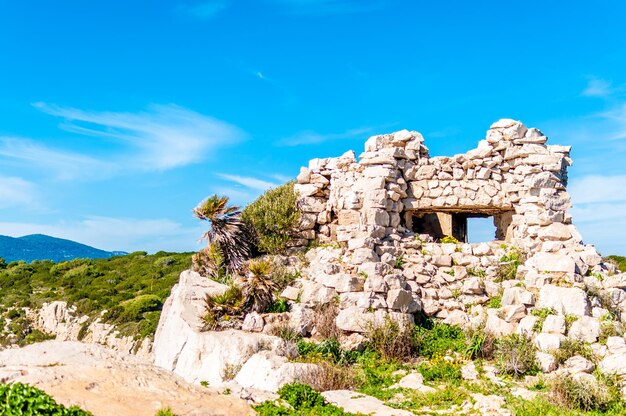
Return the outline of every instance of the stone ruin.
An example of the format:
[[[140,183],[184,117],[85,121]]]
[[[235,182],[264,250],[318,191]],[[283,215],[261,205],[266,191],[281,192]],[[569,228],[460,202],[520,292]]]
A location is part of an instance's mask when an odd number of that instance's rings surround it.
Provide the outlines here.
[[[485,320],[492,331],[500,334],[511,333],[537,302],[564,314],[601,316],[607,311],[600,305],[591,305],[582,289],[590,274],[613,274],[614,266],[605,264],[593,245],[584,245],[568,211],[572,203],[566,189],[571,146],[545,145],[548,139],[539,129],[526,127],[519,121],[504,119],[493,124],[477,148],[459,155],[430,157],[421,133],[404,130],[395,133],[370,137],[358,162],[352,150],[336,158],[314,159],[298,175],[295,190],[299,197],[301,238],[319,243],[339,243],[336,248],[310,250],[307,256],[310,264],[298,288],[289,288],[284,295],[295,300],[296,292],[304,304],[326,303],[338,297],[340,310],[337,320],[339,329],[363,333],[365,322],[389,314],[397,318],[411,319],[418,310],[452,324],[464,325]],[[492,217],[495,229],[493,242],[468,244],[467,220],[475,217]],[[522,263],[511,281],[498,282],[498,271],[507,257],[520,256]],[[502,294],[502,307],[497,311],[483,307],[490,298]]]
[[[280,294],[291,302],[289,313],[248,313],[239,325],[243,331],[200,331],[205,295],[224,293],[229,287],[186,270],[164,305],[153,347],[155,363],[194,382],[207,381],[213,386],[228,382],[225,372],[240,368],[234,380],[237,386],[222,384],[246,399],[251,391],[274,391],[311,365],[289,360],[294,346],[274,335],[286,326],[301,335],[319,339],[332,332],[348,350],[364,344],[369,326],[390,319],[411,323],[419,313],[461,327],[480,327],[496,336],[527,334],[539,349],[537,357],[543,373],[555,372],[557,364],[554,352],[566,338],[583,340],[601,360],[598,365],[603,372],[620,374],[626,381],[626,344],[623,324],[626,320],[626,273],[618,273],[613,265],[604,262],[593,246],[583,244],[568,212],[570,198],[566,189],[570,147],[546,145],[547,139],[540,131],[513,120],[501,120],[493,124],[477,148],[461,155],[430,158],[420,133],[404,131],[369,138],[358,162],[353,151],[336,158],[310,160],[309,166],[301,170],[294,189],[299,194],[301,246],[310,245],[303,255],[275,256],[271,259],[300,276]],[[493,242],[468,243],[468,218],[491,217],[494,223]],[[567,370],[572,362],[584,360],[585,372],[595,366],[582,357],[574,357],[562,364]]]

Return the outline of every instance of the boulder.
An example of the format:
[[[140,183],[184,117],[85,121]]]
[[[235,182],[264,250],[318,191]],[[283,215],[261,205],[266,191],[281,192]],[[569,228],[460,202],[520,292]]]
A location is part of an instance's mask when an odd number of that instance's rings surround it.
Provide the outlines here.
[[[293,382],[299,379],[315,369],[315,365],[306,363],[291,362],[285,357],[279,356],[269,351],[260,351],[249,358],[237,373],[234,379],[238,384],[245,388],[250,388],[272,392],[276,392],[282,385]]]
[[[590,343],[596,342],[600,334],[601,328],[599,320],[595,318],[587,316],[582,316],[572,324],[570,329],[568,333],[568,336],[573,339],[578,339]]]
[[[560,314],[566,315],[585,316],[590,314],[590,306],[588,296],[582,289],[573,287],[569,288],[549,284],[541,287],[537,308],[553,308]]]
[[[343,409],[347,412],[357,414],[361,414],[375,416],[415,416],[412,412],[405,410],[395,409],[387,406],[379,399],[349,390],[334,390],[321,393],[328,402]]]

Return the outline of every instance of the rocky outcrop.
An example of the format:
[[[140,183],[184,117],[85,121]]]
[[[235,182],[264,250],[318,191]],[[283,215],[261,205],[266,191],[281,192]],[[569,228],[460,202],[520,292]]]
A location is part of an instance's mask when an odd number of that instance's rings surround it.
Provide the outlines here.
[[[56,336],[56,340],[63,341],[75,341],[79,340],[83,342],[100,344],[121,352],[135,354],[147,358],[151,357],[152,342],[149,337],[142,340],[137,340],[130,336],[122,336],[115,326],[104,322],[99,318],[92,320],[87,316],[81,316],[76,313],[76,308],[63,301],[55,301],[49,303],[45,303],[41,308],[30,312],[34,326],[42,331]]]
[[[160,409],[170,407],[174,414],[183,416],[234,415],[248,415],[254,413],[246,402],[233,396],[222,395],[212,389],[189,384],[176,375],[155,366],[145,359],[108,349],[100,345],[75,342],[47,341],[22,348],[0,351],[0,382],[20,382],[33,385],[45,391],[66,406],[77,405],[97,416],[153,416]]]
[[[198,383],[204,381],[213,386],[221,386],[234,378],[241,386],[259,390],[276,391],[282,384],[293,381],[299,372],[297,363],[289,363],[285,356],[293,356],[294,352],[293,347],[277,337],[261,333],[235,330],[201,332],[200,318],[204,312],[204,299],[207,294],[220,294],[226,290],[226,286],[203,277],[192,271],[186,271],[181,274],[179,283],[172,289],[171,294],[165,303],[155,338],[153,349],[155,364],[179,375],[189,382]]]

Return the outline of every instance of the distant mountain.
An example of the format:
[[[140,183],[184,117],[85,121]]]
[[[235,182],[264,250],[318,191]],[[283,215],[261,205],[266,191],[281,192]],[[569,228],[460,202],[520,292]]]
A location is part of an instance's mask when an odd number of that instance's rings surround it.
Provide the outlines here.
[[[22,260],[27,262],[31,262],[35,260],[51,260],[55,262],[67,261],[77,258],[108,258],[114,256],[128,254],[120,251],[110,252],[101,250],[69,240],[57,238],[40,234],[35,234],[16,238],[0,235],[0,257],[7,262]]]

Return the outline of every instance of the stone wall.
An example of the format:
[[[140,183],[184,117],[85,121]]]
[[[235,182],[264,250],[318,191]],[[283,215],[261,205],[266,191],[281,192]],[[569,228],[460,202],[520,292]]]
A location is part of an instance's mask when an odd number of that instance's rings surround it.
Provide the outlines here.
[[[335,297],[340,298],[339,327],[348,331],[362,331],[364,322],[391,313],[409,320],[418,310],[456,324],[486,318],[486,310],[480,309],[490,298],[506,291],[513,285],[524,286],[524,292],[509,296],[510,308],[498,314],[502,324],[517,323],[528,313],[543,286],[558,281],[572,285],[581,284],[590,273],[610,273],[612,266],[604,264],[593,246],[584,245],[569,213],[570,197],[566,190],[568,168],[572,163],[569,146],[546,145],[547,138],[539,129],[525,127],[521,122],[505,119],[494,123],[475,150],[449,157],[430,157],[421,133],[405,131],[371,137],[357,161],[353,151],[336,158],[314,159],[298,175],[295,189],[300,197],[301,237],[322,243],[339,242],[343,247],[336,250],[313,250],[307,255],[311,264],[299,290],[304,304],[324,303]],[[464,221],[471,216],[493,216],[498,241],[475,244],[465,243]],[[514,253],[524,261],[511,282],[496,282],[504,259]],[[461,237],[458,244],[442,244],[441,237],[455,233]]]

